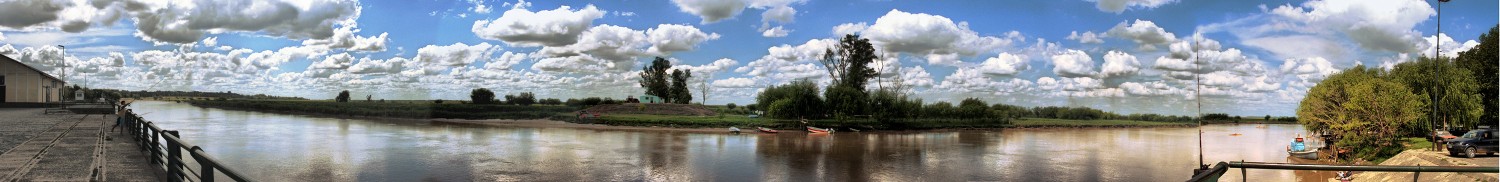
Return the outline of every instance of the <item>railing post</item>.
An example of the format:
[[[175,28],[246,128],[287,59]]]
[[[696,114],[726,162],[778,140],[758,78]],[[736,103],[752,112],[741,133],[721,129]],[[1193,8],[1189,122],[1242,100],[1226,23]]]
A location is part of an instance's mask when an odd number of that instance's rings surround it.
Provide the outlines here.
[[[149,149],[148,149],[153,157],[151,161],[154,164],[160,164],[165,161],[156,161],[161,159],[162,155],[160,150],[161,146],[160,137],[161,139],[161,131],[157,130],[152,130],[151,135]],[[148,126],[147,130],[151,130]]]
[[[199,182],[214,182],[214,169],[219,167],[215,164],[204,159],[204,157],[199,153],[202,153],[202,149],[198,146],[194,146],[190,149],[190,154],[200,166]]]
[[[180,143],[168,140],[167,145],[167,151],[168,155],[167,162],[167,169],[170,181],[183,181],[182,176],[183,173],[181,168],[182,164],[181,157],[181,149]],[[179,136],[178,131],[172,130],[165,130],[161,132],[163,132],[174,137]]]
[[[1248,177],[1247,172],[1247,168],[1243,168],[1242,166],[1241,170],[1242,178],[1242,182],[1246,182]],[[1241,163],[1243,163],[1246,161],[1242,160]]]
[[[1419,164],[1416,165],[1417,169],[1417,170],[1414,171],[1413,178],[1413,182],[1417,182],[1420,180],[1418,180],[1420,175],[1421,169],[1421,165]]]

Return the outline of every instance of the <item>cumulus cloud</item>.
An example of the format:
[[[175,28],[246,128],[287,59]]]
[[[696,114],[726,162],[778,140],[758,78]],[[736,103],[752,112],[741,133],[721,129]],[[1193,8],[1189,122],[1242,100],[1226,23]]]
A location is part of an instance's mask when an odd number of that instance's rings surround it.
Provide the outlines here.
[[[482,20],[476,21],[470,30],[482,39],[497,40],[503,41],[513,46],[529,47],[544,46],[560,46],[572,44],[578,41],[579,35],[589,28],[594,20],[602,17],[607,12],[598,9],[591,4],[581,9],[575,10],[568,6],[561,6],[552,10],[545,10],[534,12],[521,8],[512,9],[504,12],[500,18],[492,20]]]
[[[792,67],[803,67],[800,65],[812,65],[814,61],[821,58],[823,51],[833,47],[838,44],[837,40],[827,39],[813,39],[799,45],[795,46],[785,44],[768,48],[768,54],[737,69],[734,71],[745,73],[752,76],[767,76],[775,74],[793,74],[782,71],[803,70],[807,69],[790,68]],[[820,71],[822,66],[816,66],[820,72],[810,73],[796,73],[794,77],[807,77],[803,75],[816,76],[826,74]]]
[[[852,34],[857,34],[865,30],[869,27],[868,23],[862,22],[858,23],[846,23],[835,26],[832,30],[832,36],[842,36]]]
[[[971,56],[984,52],[994,51],[1002,47],[1006,47],[1024,39],[1019,32],[1013,31],[1006,33],[1004,38],[987,36],[979,36],[976,32],[969,29],[966,22],[955,23],[951,19],[941,16],[922,13],[909,13],[896,10],[891,10],[862,32],[863,37],[870,39],[873,44],[889,52],[899,52],[923,55],[927,58],[929,63],[946,64],[956,63],[959,56]]]
[[[418,49],[417,54],[412,60],[413,65],[407,68],[414,68],[422,74],[429,75],[439,74],[441,71],[456,67],[467,66],[477,61],[490,59],[493,54],[500,49],[499,46],[483,43],[473,45],[469,45],[462,43],[455,43],[450,45],[429,45]]]
[[[1153,81],[1151,82],[1129,82],[1121,83],[1119,86],[1124,92],[1133,95],[1148,96],[1179,95],[1190,94],[1189,91],[1168,85],[1165,81]]]
[[[652,47],[647,51],[660,54],[668,54],[672,52],[681,51],[692,50],[699,44],[705,41],[712,40],[720,38],[720,35],[716,33],[706,33],[692,26],[672,24],[661,24],[655,28],[647,30],[646,33],[648,35],[647,40],[651,43]]]
[[[1099,74],[1103,77],[1107,78],[1111,77],[1130,76],[1134,75],[1139,71],[1140,64],[1136,57],[1124,52],[1116,51],[1110,51],[1103,57],[1104,63]]]
[[[797,11],[789,5],[796,3],[806,2],[803,0],[673,0],[672,2],[678,7],[680,11],[698,16],[702,19],[700,24],[706,24],[713,23],[738,16],[747,8],[761,9],[765,10],[762,14],[762,27],[766,27],[771,22],[787,23],[792,22]]]
[[[944,78],[942,82],[936,88],[957,92],[968,93],[986,93],[998,95],[1002,94],[1026,91],[1030,90],[1034,83],[1030,81],[1017,78],[1012,78],[1002,81],[995,81],[983,73],[970,69],[958,69],[955,73]]]
[[[336,29],[332,37],[325,39],[320,39],[304,40],[302,44],[312,46],[326,46],[330,48],[339,48],[359,52],[373,52],[386,51],[388,41],[388,33],[382,33],[378,35],[369,37],[356,35],[360,30],[352,26],[347,26]],[[209,45],[205,42],[206,46],[214,46]]]
[[[1271,10],[1270,13],[1311,28],[1339,32],[1366,49],[1379,50],[1408,53],[1416,50],[1411,46],[1416,44],[1420,38],[1419,33],[1413,30],[1415,25],[1424,21],[1435,14],[1435,10],[1426,2],[1420,1],[1386,0],[1324,0],[1304,2],[1300,7],[1294,7],[1290,5],[1283,5]]]
[[[1134,23],[1128,24],[1121,22],[1106,32],[1107,36],[1131,40],[1140,45],[1140,49],[1150,51],[1155,50],[1157,45],[1164,45],[1176,41],[1174,34],[1166,31],[1151,21],[1137,19]]]
[[[716,22],[739,15],[748,6],[748,2],[741,0],[673,0],[672,2],[683,12],[693,14],[699,16],[704,24]]]
[[[756,82],[752,79],[748,78],[737,77],[733,78],[729,78],[720,80],[716,80],[712,82],[712,86],[722,88],[752,88],[757,87]]]
[[[1449,58],[1457,57],[1458,53],[1469,50],[1480,44],[1474,40],[1469,40],[1465,42],[1461,43],[1454,41],[1452,38],[1445,34],[1440,33],[1440,34],[1432,36],[1424,37],[1424,41],[1416,45],[1414,45],[1420,55],[1424,57],[1432,57],[1438,46],[1441,46],[1441,55],[1445,57],[1451,57]]]
[[[1293,84],[1305,87],[1309,87],[1336,73],[1341,71],[1333,67],[1332,63],[1325,59],[1320,57],[1313,57],[1311,58],[1287,59],[1280,68],[1280,71],[1297,79]]]
[[[1070,49],[1051,56],[1051,60],[1054,66],[1053,73],[1063,77],[1087,77],[1096,75],[1098,73],[1094,69],[1094,62],[1091,57],[1082,51]]]
[[[1118,14],[1124,11],[1128,8],[1134,7],[1139,8],[1155,8],[1167,4],[1176,2],[1178,0],[1084,0],[1087,1],[1096,3],[1096,8],[1105,12],[1110,12]]]
[[[912,67],[906,67],[901,69],[901,75],[900,77],[903,85],[911,87],[923,88],[932,87],[934,84],[934,80],[931,75],[931,73],[927,72],[926,69],[920,66],[916,66]]]
[[[135,25],[138,29],[137,35],[147,40],[171,43],[191,43],[201,39],[204,34],[212,32],[243,31],[299,39],[325,39],[334,35],[336,26],[353,26],[353,20],[359,16],[361,9],[357,1],[330,0],[324,1],[275,1],[231,0],[229,1],[200,1],[167,3],[163,2],[142,2],[145,7],[135,13]],[[114,3],[132,9],[127,3]]]
[[[762,33],[763,38],[764,37],[784,37],[788,35],[791,31],[792,30],[787,30],[785,29],[781,26],[777,26],[772,28],[764,30]]]
[[[1076,40],[1084,44],[1100,44],[1105,42],[1100,38],[1104,35],[1095,33],[1091,31],[1085,32],[1082,35],[1075,31],[1074,31],[1065,39],[1070,40]]]
[[[401,57],[393,57],[393,58],[381,60],[375,60],[367,58],[362,58],[356,63],[352,65],[347,69],[349,73],[356,74],[393,74],[401,72],[404,68],[403,66],[407,64],[411,60]]]
[[[1014,75],[1028,68],[1026,61],[1026,57],[1023,55],[1016,55],[1008,53],[1002,53],[994,57],[988,58],[977,67],[977,72],[989,75],[999,76],[1000,75]]]

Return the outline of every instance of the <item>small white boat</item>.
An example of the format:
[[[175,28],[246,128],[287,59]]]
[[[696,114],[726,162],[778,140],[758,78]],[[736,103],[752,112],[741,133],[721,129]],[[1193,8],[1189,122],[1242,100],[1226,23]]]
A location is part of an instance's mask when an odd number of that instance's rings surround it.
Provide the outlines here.
[[[1302,151],[1294,151],[1288,150],[1288,155],[1294,157],[1312,160],[1317,160],[1319,159],[1318,154],[1318,150],[1315,148],[1311,149],[1310,149]]]

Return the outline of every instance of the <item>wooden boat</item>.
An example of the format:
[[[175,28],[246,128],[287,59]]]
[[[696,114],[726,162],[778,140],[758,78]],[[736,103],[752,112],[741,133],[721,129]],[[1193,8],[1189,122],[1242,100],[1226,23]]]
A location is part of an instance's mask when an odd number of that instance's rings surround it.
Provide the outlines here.
[[[761,132],[768,133],[779,133],[779,131],[773,129],[762,127],[757,127],[757,130]]]
[[[1312,160],[1318,160],[1318,151],[1316,148],[1312,148],[1304,151],[1292,151],[1288,150],[1288,155],[1294,157]]]
[[[830,129],[825,129],[813,127],[808,126],[807,129],[810,133],[830,133],[834,131]]]

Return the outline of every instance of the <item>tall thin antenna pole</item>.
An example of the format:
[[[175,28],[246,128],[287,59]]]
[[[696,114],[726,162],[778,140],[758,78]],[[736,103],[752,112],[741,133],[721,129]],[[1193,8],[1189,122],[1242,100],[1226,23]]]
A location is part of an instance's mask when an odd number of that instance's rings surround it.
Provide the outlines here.
[[[1201,72],[1202,65],[1197,61],[1200,61],[1198,57],[1198,35],[1196,32],[1194,36],[1193,53],[1193,62],[1195,66],[1194,74],[1195,84],[1195,100],[1198,118],[1198,142],[1200,167],[1206,167],[1206,163],[1204,162],[1203,147],[1203,132],[1202,128],[1203,123],[1203,119],[1201,103],[1202,98],[1201,95],[1201,78],[1198,72]]]

